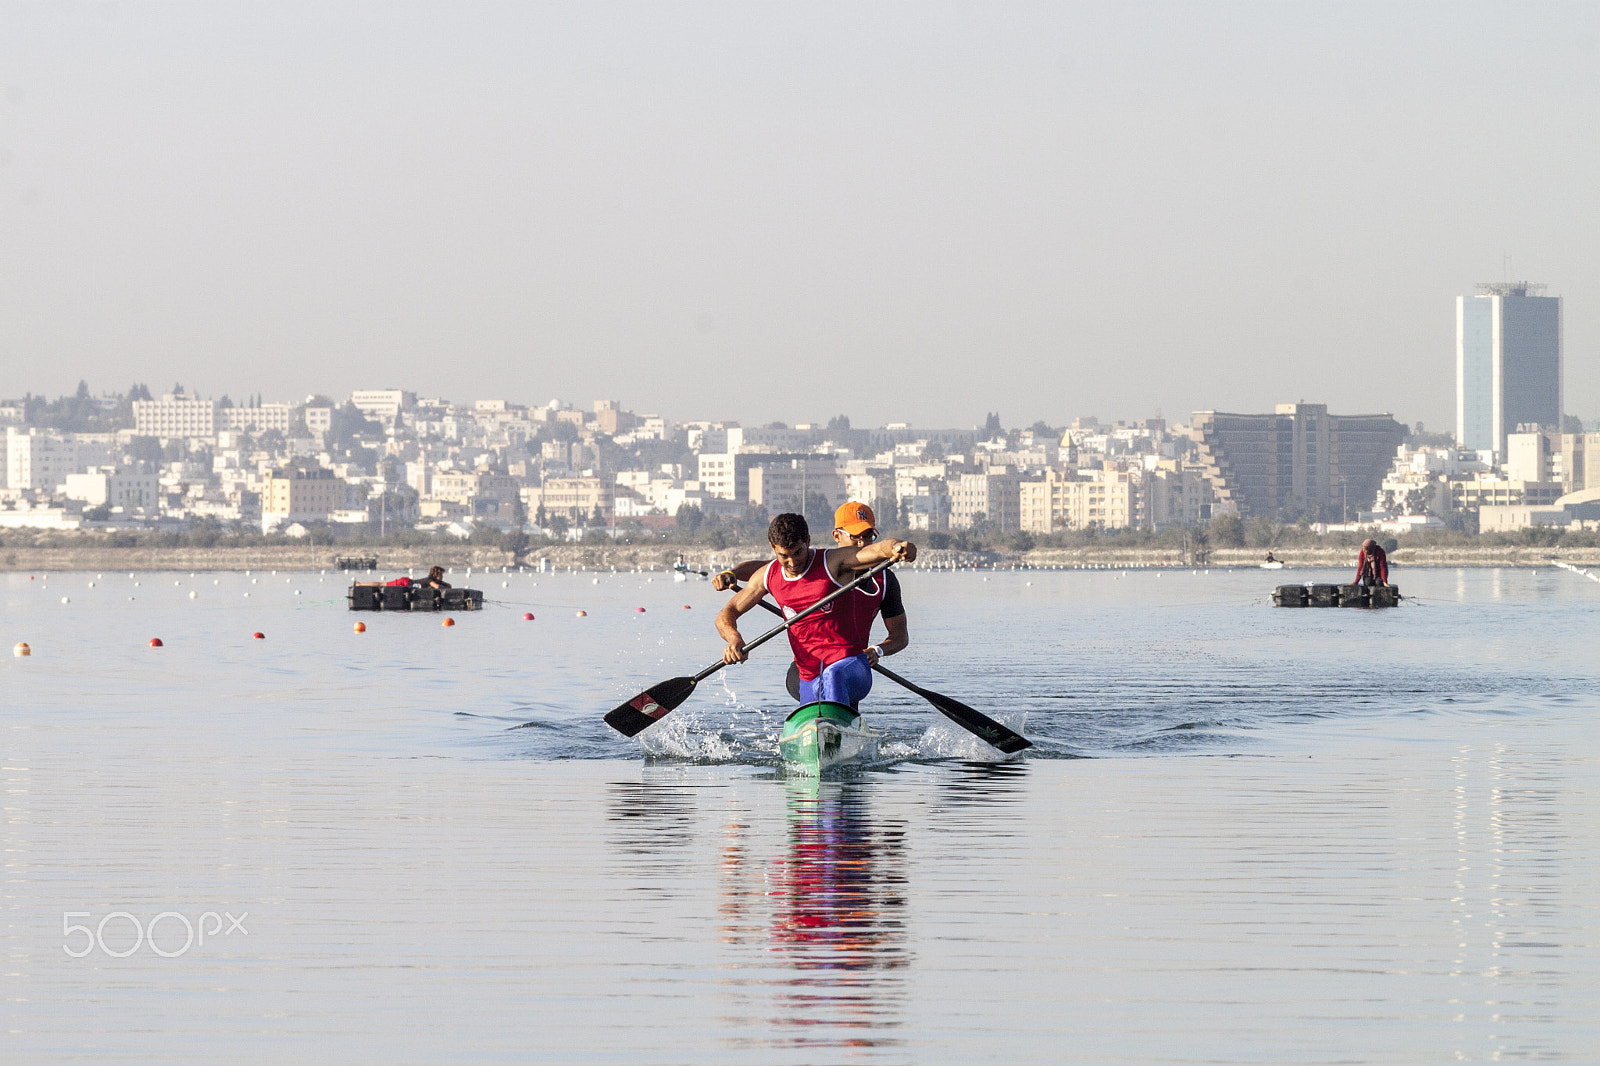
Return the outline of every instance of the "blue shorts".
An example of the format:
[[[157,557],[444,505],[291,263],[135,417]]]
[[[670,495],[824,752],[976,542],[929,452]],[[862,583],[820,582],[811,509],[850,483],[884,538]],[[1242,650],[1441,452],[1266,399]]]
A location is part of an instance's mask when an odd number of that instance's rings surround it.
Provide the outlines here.
[[[871,691],[872,675],[867,655],[863,654],[836,661],[823,669],[816,679],[799,679],[799,697],[802,704],[818,701],[834,702],[853,707]]]

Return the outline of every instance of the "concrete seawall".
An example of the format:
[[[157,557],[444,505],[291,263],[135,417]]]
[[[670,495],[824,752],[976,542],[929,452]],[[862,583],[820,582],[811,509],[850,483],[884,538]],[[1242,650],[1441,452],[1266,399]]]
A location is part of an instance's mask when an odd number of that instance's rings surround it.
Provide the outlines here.
[[[52,548],[0,548],[0,570],[29,572],[66,571],[334,570],[341,556],[376,556],[380,570],[395,572],[440,565],[450,568],[495,569],[520,565],[535,567],[542,558],[558,569],[662,569],[670,566],[681,549],[693,569],[709,570],[771,555],[765,545],[752,543],[715,550],[703,547],[579,545],[532,549],[520,558],[500,549],[468,545],[415,548],[345,548],[297,545],[245,548],[118,548],[99,546]],[[1186,567],[1182,552],[1177,549],[1096,547],[1073,549],[1039,549],[1025,553],[990,553],[925,550],[918,556],[925,566],[1121,567]],[[1562,562],[1581,567],[1600,566],[1600,548],[1496,547],[1399,548],[1389,556],[1393,567],[1534,567]],[[1354,573],[1354,548],[1273,549],[1286,570],[1347,567]],[[1261,549],[1213,549],[1203,566],[1215,568],[1250,568],[1259,566],[1266,552]]]

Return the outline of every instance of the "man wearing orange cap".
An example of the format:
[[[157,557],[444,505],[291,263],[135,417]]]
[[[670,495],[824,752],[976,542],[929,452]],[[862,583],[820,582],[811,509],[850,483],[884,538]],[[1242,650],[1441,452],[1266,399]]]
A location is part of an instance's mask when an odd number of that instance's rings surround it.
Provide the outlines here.
[[[866,647],[869,666],[882,658],[900,651],[909,645],[908,627],[898,580],[892,569],[882,573],[884,584],[881,607],[878,613],[885,625],[886,637],[877,644]],[[850,500],[836,510],[832,539],[838,547],[864,548],[878,540],[874,513],[868,505]],[[713,575],[712,584],[717,591],[725,591],[738,582],[746,582],[770,564],[770,560],[750,560]],[[796,670],[791,666],[790,692],[796,691]],[[863,643],[870,635],[863,634]],[[871,593],[857,592],[863,596]]]

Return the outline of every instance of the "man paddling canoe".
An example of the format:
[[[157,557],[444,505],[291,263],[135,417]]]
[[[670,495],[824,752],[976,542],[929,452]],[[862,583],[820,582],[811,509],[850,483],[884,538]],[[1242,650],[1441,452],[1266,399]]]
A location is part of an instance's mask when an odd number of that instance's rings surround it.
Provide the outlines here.
[[[716,616],[717,629],[727,642],[723,655],[725,664],[741,663],[748,658],[737,620],[769,593],[790,618],[849,582],[851,576],[886,560],[910,561],[916,558],[916,546],[912,542],[889,539],[861,547],[811,548],[809,526],[802,515],[786,513],[772,519],[767,536],[777,558],[751,576],[748,583]],[[872,677],[866,649],[872,622],[881,607],[884,582],[874,578],[875,596],[850,595],[829,605],[787,630],[799,674],[801,702],[828,701],[852,706],[871,690]]]
[[[871,665],[906,648],[909,643],[907,621],[898,579],[891,569],[882,574],[884,585],[882,592],[880,613],[886,629],[886,639],[865,649]],[[836,546],[862,548],[878,540],[874,513],[868,505],[850,500],[836,510],[832,538]],[[725,591],[740,582],[747,582],[757,573],[770,565],[770,560],[750,560],[711,576],[715,591]],[[868,589],[861,589],[857,594],[870,596],[875,594]]]

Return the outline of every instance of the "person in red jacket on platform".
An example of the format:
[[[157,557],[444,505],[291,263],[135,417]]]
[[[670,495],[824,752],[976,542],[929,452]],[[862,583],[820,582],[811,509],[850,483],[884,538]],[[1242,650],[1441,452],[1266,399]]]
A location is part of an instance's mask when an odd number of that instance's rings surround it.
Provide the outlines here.
[[[1375,540],[1369,538],[1363,542],[1358,559],[1358,571],[1354,583],[1363,586],[1388,586],[1388,566],[1386,552]]]

